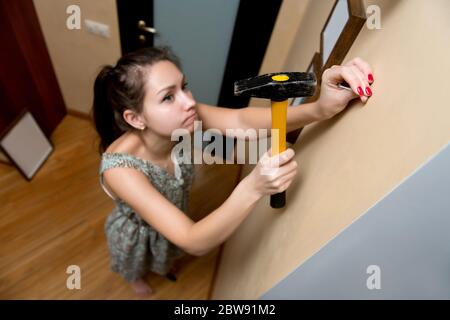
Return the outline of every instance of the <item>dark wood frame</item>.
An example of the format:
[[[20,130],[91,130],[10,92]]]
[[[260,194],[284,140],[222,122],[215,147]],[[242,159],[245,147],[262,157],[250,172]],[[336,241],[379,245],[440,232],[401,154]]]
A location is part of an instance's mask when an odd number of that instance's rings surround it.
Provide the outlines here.
[[[319,78],[317,80],[317,89],[315,95],[305,100],[303,103],[315,101],[320,96],[321,80],[321,76],[324,71],[332,66],[341,64],[354,42],[365,23],[367,18],[364,7],[364,0],[346,0],[349,12],[349,17],[327,60],[328,61],[322,61],[322,66]],[[322,28],[320,36],[320,51],[319,53],[321,61],[323,56],[323,50],[324,32],[334,12],[339,0],[336,0],[323,28]],[[287,142],[292,144],[296,142],[303,128],[300,128],[287,134]]]
[[[30,114],[37,125],[51,146],[51,150],[44,160],[41,165],[31,177],[28,177],[27,175],[14,159],[10,155],[7,150],[3,148],[0,143],[0,149],[3,153],[9,160],[11,165],[12,163],[27,181],[31,181],[33,177],[37,172],[39,168],[43,165],[48,158],[54,151],[55,147],[51,140],[46,136],[44,131],[36,120],[36,119],[30,111],[26,109],[23,109],[19,116],[10,124],[0,135],[0,141],[2,141],[5,136],[21,121],[26,114]]]
[[[315,52],[311,61],[309,65],[307,70],[310,70],[313,65],[316,76],[318,85],[321,81],[322,72],[323,66],[322,57],[320,53],[319,52]],[[316,93],[315,95],[317,95],[317,90]]]
[[[302,103],[309,103],[315,101],[319,97],[320,93],[321,78],[323,69],[322,64],[322,54],[318,52],[315,52],[307,69],[308,72],[314,65],[314,72],[316,76],[317,82],[316,92],[315,92],[314,96],[308,97],[303,100]],[[300,128],[287,133],[286,141],[292,144],[296,142],[303,128]],[[295,99],[291,100],[291,104],[293,103]]]
[[[304,103],[309,102],[315,100],[320,92],[320,87],[319,85],[321,80],[322,70],[322,62],[321,55],[319,52],[315,52],[307,68],[306,72],[310,72],[311,68],[313,67],[314,71],[317,81],[317,87],[314,96],[310,97],[305,97],[305,99],[301,102]],[[298,98],[295,98],[291,100],[290,106],[294,105],[293,102]]]
[[[327,60],[323,62],[323,70],[335,65],[341,64],[361,30],[367,19],[364,7],[364,0],[347,0],[347,4],[349,17]],[[320,54],[323,58],[324,32],[328,24],[339,1],[340,0],[336,0],[324,26],[321,31],[320,48]]]

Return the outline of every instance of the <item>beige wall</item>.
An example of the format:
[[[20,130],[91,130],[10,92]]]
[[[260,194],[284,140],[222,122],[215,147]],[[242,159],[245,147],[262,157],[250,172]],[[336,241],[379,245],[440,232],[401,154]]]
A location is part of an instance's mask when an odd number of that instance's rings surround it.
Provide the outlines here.
[[[286,71],[285,66],[287,62],[292,46],[295,45],[298,34],[299,27],[303,20],[304,16],[311,2],[316,2],[318,1],[304,0],[284,0],[279,11],[277,19],[265,55],[259,74]],[[254,106],[269,107],[271,102],[266,99],[251,98],[249,105]]]
[[[315,52],[320,52],[320,33],[323,27],[334,4],[335,0],[320,0],[318,1],[310,1],[308,5],[306,15],[305,13],[297,31],[295,39],[284,66],[286,70],[301,71],[306,71],[310,63]]]
[[[377,3],[382,11],[382,30],[369,30],[364,26],[347,56],[346,60],[360,55],[372,65],[375,73],[374,95],[365,106],[357,101],[349,105],[346,111],[331,120],[307,126],[294,147],[299,165],[299,175],[287,193],[287,206],[284,210],[276,211],[268,207],[268,198],[261,200],[254,211],[225,245],[213,294],[214,299],[258,298],[334,237],[401,182],[450,141],[450,117],[448,81],[446,70],[450,70],[450,16],[450,2],[446,0],[425,1],[421,0],[369,0],[368,4]],[[292,47],[286,66],[304,68],[307,62],[302,49],[312,50],[318,44],[319,34],[313,39],[309,27],[314,25],[317,33],[320,25],[316,19],[323,20],[330,2],[314,1],[308,9],[300,26],[309,32],[299,30],[296,45]]]
[[[93,82],[102,64],[114,64],[120,56],[120,45],[117,12],[115,0],[98,0],[94,1],[84,0],[33,0],[48,49],[65,102],[68,109],[88,114],[91,107],[93,95]],[[110,26],[110,38],[104,38],[88,33],[84,26],[84,18],[100,22]],[[70,5],[78,5],[81,9],[81,30],[69,30],[66,26],[66,20],[68,16],[65,9]]]
[[[261,68],[260,73],[261,74],[273,72],[283,71],[292,47],[295,43],[295,40],[301,23],[309,5],[312,0],[283,0],[271,37]]]

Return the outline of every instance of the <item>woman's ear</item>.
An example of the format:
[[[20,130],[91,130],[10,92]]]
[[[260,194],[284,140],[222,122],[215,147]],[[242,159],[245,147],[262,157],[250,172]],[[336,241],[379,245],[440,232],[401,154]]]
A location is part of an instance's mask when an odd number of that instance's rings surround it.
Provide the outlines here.
[[[145,124],[142,118],[142,116],[138,115],[136,112],[129,109],[126,109],[123,113],[123,117],[126,122],[130,125],[136,129],[141,130],[145,129]]]

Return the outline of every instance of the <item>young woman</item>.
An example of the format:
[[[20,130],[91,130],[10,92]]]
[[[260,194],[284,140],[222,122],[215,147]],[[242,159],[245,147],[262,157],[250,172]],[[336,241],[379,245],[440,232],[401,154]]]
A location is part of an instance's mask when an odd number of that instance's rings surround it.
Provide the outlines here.
[[[106,221],[105,230],[111,257],[111,269],[119,273],[130,282],[137,293],[150,293],[151,289],[142,278],[151,271],[164,276],[168,274],[175,260],[185,252],[192,255],[202,255],[226,240],[248,215],[261,197],[286,190],[296,176],[297,166],[292,148],[272,158],[268,152],[263,156],[271,161],[260,161],[249,175],[242,180],[223,204],[204,218],[195,223],[186,215],[189,189],[193,178],[193,165],[181,162],[171,151],[177,142],[171,140],[172,131],[181,128],[194,132],[194,120],[200,120],[204,129],[217,128],[226,136],[226,129],[271,128],[271,109],[250,107],[242,109],[230,109],[211,106],[196,102],[188,87],[178,61],[166,48],[147,48],[122,56],[115,66],[105,66],[95,79],[93,113],[96,128],[101,140],[100,145],[102,156],[100,171],[101,184],[107,194],[115,200],[116,206]],[[344,109],[350,100],[359,97],[364,103],[372,94],[370,87],[373,77],[370,66],[361,59],[357,58],[342,66],[334,66],[323,73],[320,98],[316,102],[288,108],[287,131],[291,131],[313,122],[327,119]],[[352,92],[340,89],[336,85],[345,81],[351,86]],[[272,168],[278,168],[270,175],[264,174]]]

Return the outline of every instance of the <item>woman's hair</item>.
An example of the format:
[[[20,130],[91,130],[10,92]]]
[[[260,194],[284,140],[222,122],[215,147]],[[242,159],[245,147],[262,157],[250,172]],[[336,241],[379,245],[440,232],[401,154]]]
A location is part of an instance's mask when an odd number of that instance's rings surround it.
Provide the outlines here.
[[[177,57],[173,55],[168,47],[150,47],[141,49],[127,54],[121,57],[115,66],[107,65],[103,67],[95,79],[94,88],[94,96],[92,112],[95,127],[100,137],[99,152],[101,153],[105,151],[109,145],[127,130],[134,129],[123,119],[123,113],[127,108],[138,113],[142,112],[145,93],[145,85],[148,67],[160,61],[169,61],[173,63],[181,70],[181,66]]]

